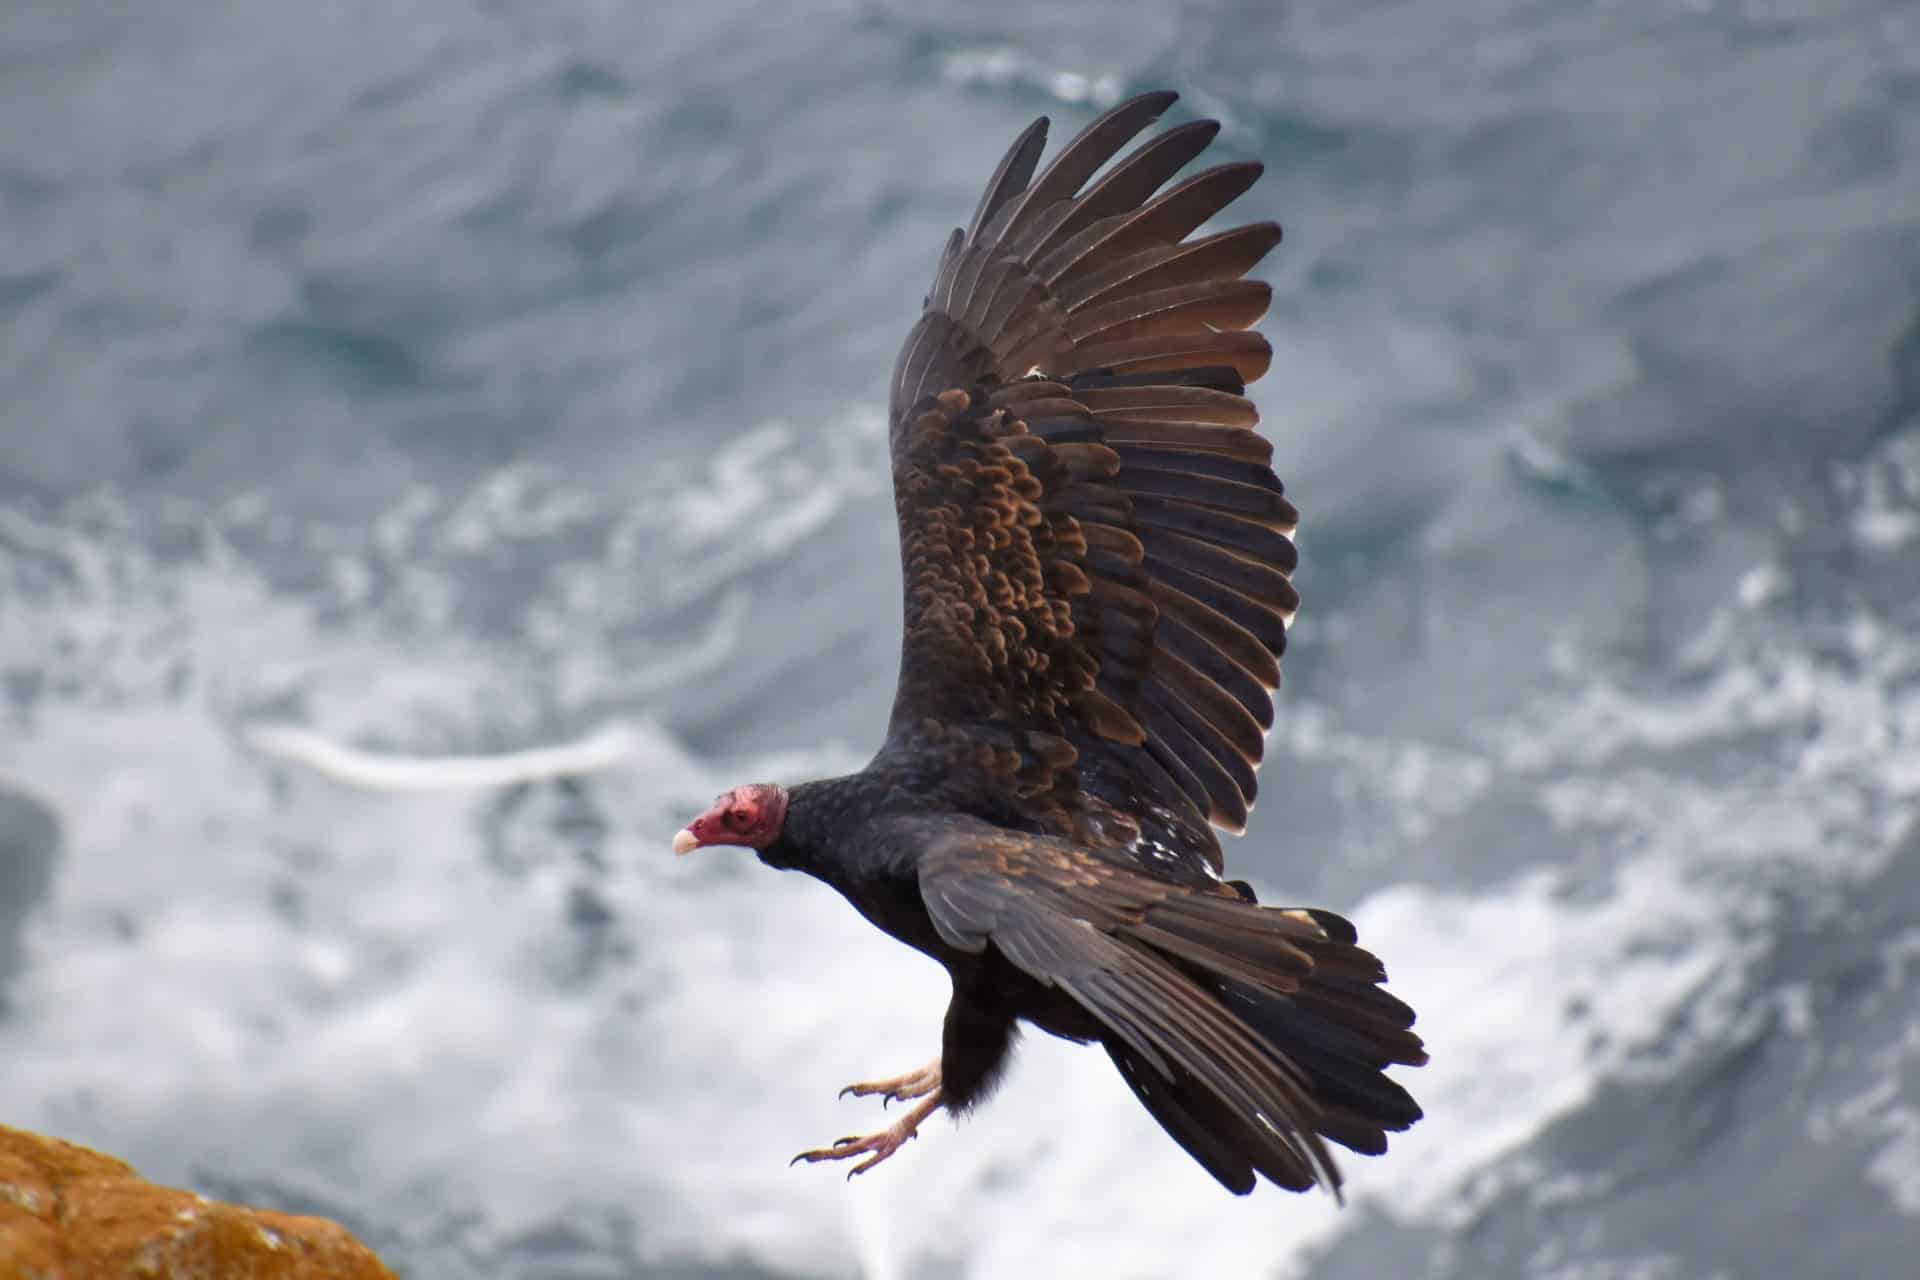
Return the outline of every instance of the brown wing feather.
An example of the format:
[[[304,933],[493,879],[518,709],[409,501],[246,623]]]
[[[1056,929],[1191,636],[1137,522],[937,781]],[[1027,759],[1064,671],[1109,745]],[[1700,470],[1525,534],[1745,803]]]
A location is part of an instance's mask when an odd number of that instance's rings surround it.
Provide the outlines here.
[[[1137,1094],[1167,1129],[1229,1186],[1244,1193],[1255,1169],[1296,1190],[1317,1182],[1337,1191],[1340,1179],[1322,1137],[1368,1152],[1384,1148],[1386,1130],[1406,1128],[1420,1113],[1403,1091],[1380,1073],[1390,1063],[1424,1063],[1425,1051],[1410,1028],[1413,1012],[1378,987],[1386,975],[1378,960],[1356,946],[1347,922],[1323,913],[1260,907],[1221,884],[1199,889],[1178,885],[1064,840],[1000,831],[980,823],[930,834],[918,867],[921,896],[943,942],[974,955],[992,947],[1030,978],[1063,991],[1110,1031],[1109,1046]]]
[[[1219,871],[1219,847],[1206,823],[1238,831],[1251,804],[1294,596],[1290,582],[1296,514],[1269,466],[1271,452],[1243,386],[1265,372],[1272,353],[1253,326],[1271,297],[1267,284],[1242,278],[1281,238],[1271,222],[1187,238],[1253,184],[1260,167],[1229,163],[1174,182],[1219,131],[1211,120],[1177,126],[1119,154],[1175,100],[1164,92],[1129,100],[1094,121],[1043,168],[1044,119],[1021,134],[993,174],[966,230],[948,240],[919,322],[903,347],[893,377],[891,438],[906,582],[906,640],[891,737],[924,742],[931,722],[955,751],[986,741],[1057,791],[1031,807],[1039,830],[1085,836],[1087,811],[1122,815],[1106,829],[1122,842],[1146,837],[1202,871]],[[1072,744],[1078,761],[1034,772],[1019,742],[1029,732]]]

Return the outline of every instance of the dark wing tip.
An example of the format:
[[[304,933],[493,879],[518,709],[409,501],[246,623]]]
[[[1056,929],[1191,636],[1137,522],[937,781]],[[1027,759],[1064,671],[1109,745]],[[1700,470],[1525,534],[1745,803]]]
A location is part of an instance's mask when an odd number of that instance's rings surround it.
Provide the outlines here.
[[[1025,191],[1044,149],[1050,124],[1049,118],[1043,115],[1031,122],[1005,153],[986,185],[966,232],[968,242],[979,239],[983,227],[1007,202]]]
[[[1141,128],[1154,122],[1179,100],[1178,92],[1170,90],[1153,90],[1137,94],[1116,104],[1100,114],[1087,128],[1093,128],[1108,120],[1119,117],[1137,119]]]

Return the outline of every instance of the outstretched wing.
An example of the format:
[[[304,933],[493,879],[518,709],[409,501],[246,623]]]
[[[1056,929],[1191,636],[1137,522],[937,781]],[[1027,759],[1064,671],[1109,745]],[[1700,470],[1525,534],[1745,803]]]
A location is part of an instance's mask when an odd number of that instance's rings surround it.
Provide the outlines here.
[[[906,591],[905,646],[888,747],[937,750],[978,763],[1016,790],[1032,828],[1150,852],[1170,871],[1219,872],[1219,846],[1207,823],[1238,832],[1253,801],[1294,595],[1294,511],[1274,473],[1244,385],[1266,371],[1270,351],[1252,326],[1268,306],[1269,286],[1243,277],[1281,238],[1277,224],[1257,223],[1190,240],[1190,234],[1248,188],[1261,171],[1254,163],[1216,166],[1161,190],[1219,131],[1211,120],[1170,128],[1095,175],[1175,99],[1159,92],[1120,105],[1093,122],[1035,177],[1047,121],[1026,130],[996,170],[968,229],[954,233],[892,379],[891,442]]]
[[[944,942],[974,954],[992,947],[1025,974],[1068,995],[1107,1029],[1106,1046],[1137,1096],[1168,1132],[1229,1188],[1245,1194],[1256,1172],[1296,1191],[1318,1182],[1337,1191],[1340,1179],[1322,1138],[1368,1153],[1385,1151],[1387,1131],[1404,1130],[1422,1114],[1416,1103],[1381,1071],[1392,1063],[1417,1065],[1427,1060],[1409,1008],[1377,986],[1386,978],[1378,959],[1358,947],[1351,925],[1330,913],[1260,907],[1217,885],[1205,889],[1173,884],[1061,839],[997,830],[980,823],[932,833],[918,867],[920,894]]]

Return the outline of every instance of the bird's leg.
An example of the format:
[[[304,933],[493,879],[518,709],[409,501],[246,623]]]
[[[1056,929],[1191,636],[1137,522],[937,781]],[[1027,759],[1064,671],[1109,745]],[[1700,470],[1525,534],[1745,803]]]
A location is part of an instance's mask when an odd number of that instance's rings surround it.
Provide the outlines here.
[[[792,1163],[846,1159],[862,1155],[868,1157],[849,1171],[848,1178],[865,1172],[887,1159],[909,1140],[915,1138],[920,1124],[942,1105],[942,1091],[936,1082],[925,1094],[922,1100],[894,1124],[879,1132],[862,1137],[843,1137],[827,1148],[807,1151],[795,1157]]]
[[[839,1097],[844,1098],[849,1095],[859,1097],[883,1095],[883,1108],[892,1101],[905,1101],[923,1097],[940,1088],[942,1082],[941,1059],[937,1057],[926,1065],[914,1071],[888,1079],[851,1084],[840,1091]]]

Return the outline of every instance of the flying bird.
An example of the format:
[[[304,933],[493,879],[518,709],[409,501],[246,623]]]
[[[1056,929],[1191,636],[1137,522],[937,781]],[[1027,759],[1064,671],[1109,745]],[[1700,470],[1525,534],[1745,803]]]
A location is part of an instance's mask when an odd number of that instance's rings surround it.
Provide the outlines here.
[[[749,846],[767,866],[806,872],[836,889],[876,927],[943,964],[953,984],[937,1058],[921,1069],[841,1091],[914,1104],[890,1127],[800,1154],[795,1162],[856,1160],[849,1177],[889,1159],[937,1109],[960,1115],[986,1098],[1003,1073],[1020,1023],[1104,1049],[1139,1102],[1186,1152],[1231,1192],[1246,1195],[1261,1176],[1288,1190],[1341,1186],[1327,1142],[1374,1155],[1423,1113],[1385,1068],[1426,1061],[1410,1007],[1383,989],[1384,967],[1331,911],[1260,906],[1246,882],[1225,880],[1218,831],[1241,833],[1252,805],[1295,594],[1295,511],[1276,476],[1245,387],[1268,370],[1271,347],[1253,327],[1269,306],[1270,286],[1246,276],[1282,239],[1272,221],[1193,236],[1258,179],[1259,164],[1222,164],[1167,185],[1219,132],[1210,119],[1169,128],[1119,157],[1177,98],[1158,91],[1109,109],[1040,168],[1049,121],[1036,119],[999,162],[966,229],[953,231],[891,377],[889,442],[904,584],[904,633],[898,685],[883,745],[859,773],[786,787],[764,783],[733,788],[674,837],[673,850]]]

